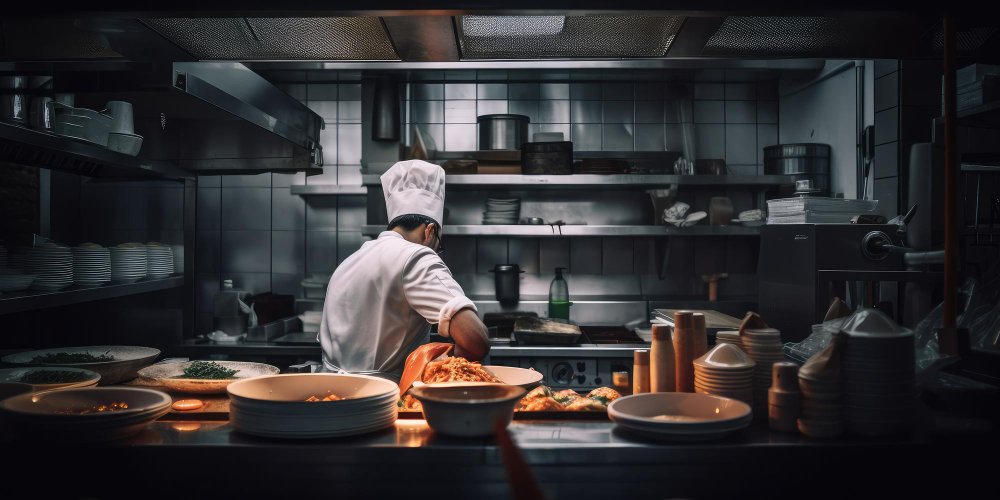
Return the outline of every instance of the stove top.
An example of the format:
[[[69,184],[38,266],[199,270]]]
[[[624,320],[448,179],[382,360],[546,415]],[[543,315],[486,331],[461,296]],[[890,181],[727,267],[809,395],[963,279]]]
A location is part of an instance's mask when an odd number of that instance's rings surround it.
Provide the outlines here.
[[[624,327],[618,326],[580,326],[582,334],[575,344],[565,345],[559,345],[559,347],[570,347],[584,345],[641,344],[645,342],[632,331]],[[527,343],[517,341],[516,333],[510,338],[509,345],[514,346],[543,346],[549,344]],[[506,339],[494,339],[502,341]]]

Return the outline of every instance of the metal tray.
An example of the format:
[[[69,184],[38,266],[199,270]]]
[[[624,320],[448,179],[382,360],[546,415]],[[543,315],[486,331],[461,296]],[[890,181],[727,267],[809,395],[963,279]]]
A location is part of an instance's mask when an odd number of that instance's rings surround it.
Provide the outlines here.
[[[538,318],[523,317],[517,319],[514,326],[512,336],[518,343],[542,345],[571,345],[576,343],[583,333],[577,325]]]

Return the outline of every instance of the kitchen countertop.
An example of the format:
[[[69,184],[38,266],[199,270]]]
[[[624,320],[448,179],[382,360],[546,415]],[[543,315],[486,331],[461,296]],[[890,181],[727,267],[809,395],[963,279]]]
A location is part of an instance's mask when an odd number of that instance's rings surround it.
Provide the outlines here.
[[[490,357],[518,357],[522,356],[545,357],[564,357],[625,358],[632,359],[634,349],[649,349],[651,345],[647,343],[633,344],[580,344],[563,346],[512,345],[508,342],[491,341]]]
[[[4,468],[9,477],[43,481],[58,475],[61,481],[45,484],[46,491],[86,492],[112,496],[140,491],[157,496],[178,493],[177,489],[196,482],[198,497],[210,494],[239,495],[272,495],[315,494],[324,487],[344,498],[363,496],[412,496],[411,488],[448,493],[444,498],[510,498],[500,451],[492,439],[458,439],[436,435],[423,420],[399,420],[392,428],[365,435],[339,439],[299,441],[258,438],[237,433],[225,422],[160,420],[133,438],[113,444],[76,446],[46,445],[21,441],[5,445],[5,455],[19,458]],[[814,440],[800,435],[771,432],[761,423],[717,442],[697,443],[654,442],[628,434],[605,421],[516,421],[508,428],[549,498],[643,498],[725,496],[748,493],[797,495],[826,494],[857,484],[892,485],[894,494],[906,490],[928,494],[950,474],[947,491],[953,498],[964,481],[988,482],[990,460],[982,458],[982,450],[995,449],[996,435],[966,432],[937,438],[927,430],[899,439],[846,438],[830,441]],[[915,478],[913,472],[934,464],[936,478]]]

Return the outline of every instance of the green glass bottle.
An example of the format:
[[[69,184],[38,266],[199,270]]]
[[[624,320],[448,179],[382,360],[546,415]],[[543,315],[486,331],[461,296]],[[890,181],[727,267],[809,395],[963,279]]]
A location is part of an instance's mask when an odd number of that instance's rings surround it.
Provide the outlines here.
[[[550,319],[558,319],[569,320],[569,316],[571,303],[569,300],[568,285],[562,275],[563,268],[560,267],[555,269],[555,277],[551,283],[549,292],[548,303],[548,315]]]

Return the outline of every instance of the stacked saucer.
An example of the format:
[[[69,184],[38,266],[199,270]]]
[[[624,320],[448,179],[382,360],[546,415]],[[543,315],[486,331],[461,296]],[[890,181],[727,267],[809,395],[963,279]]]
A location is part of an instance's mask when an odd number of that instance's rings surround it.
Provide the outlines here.
[[[695,392],[736,399],[752,405],[753,401],[753,379],[756,363],[737,346],[730,344],[722,344],[716,346],[704,355],[693,361],[694,368]]]
[[[741,336],[741,344],[744,350],[756,363],[753,380],[754,397],[753,402],[755,416],[759,418],[766,418],[768,405],[768,390],[771,384],[773,363],[784,360],[783,351],[779,330],[771,328],[761,328],[757,329],[746,329]]]
[[[890,435],[908,431],[912,423],[915,397],[915,364],[914,337],[911,330],[898,326],[893,320],[878,310],[861,310],[844,323],[842,331],[848,336],[844,345],[843,376],[846,399],[846,422],[848,431],[855,434],[874,436]]]
[[[483,219],[483,224],[498,224],[509,225],[518,224],[520,213],[520,199],[516,198],[505,199],[495,198],[488,198],[486,208]]]
[[[147,250],[144,245],[137,243],[126,243],[110,248],[111,264],[111,277],[114,282],[130,283],[134,282],[147,276]]]
[[[28,254],[27,263],[28,274],[32,274],[37,277],[31,285],[32,290],[55,291],[63,289],[73,283],[73,254],[69,248],[52,243],[46,243],[32,249]]]
[[[738,331],[718,331],[716,334],[716,345],[725,344],[730,344],[734,345],[738,347],[742,347],[742,343]]]
[[[88,287],[98,286],[111,281],[111,261],[109,249],[93,243],[85,243],[73,248],[73,278],[75,283],[81,286]]]
[[[843,430],[843,395],[841,379],[840,355],[842,351],[844,335],[835,332],[829,345],[811,357],[798,371],[799,387],[801,394],[801,411],[797,424],[799,431],[811,437],[820,438],[832,438],[840,435]]]
[[[157,242],[150,242],[146,245],[147,249],[147,257],[148,273],[149,277],[158,279],[170,276],[174,271],[174,261],[173,252],[170,246],[167,246]]]

